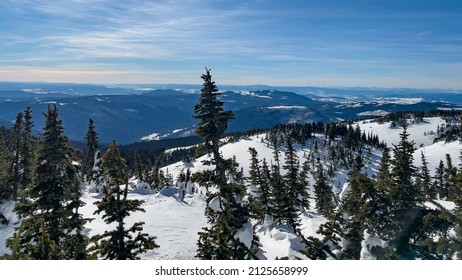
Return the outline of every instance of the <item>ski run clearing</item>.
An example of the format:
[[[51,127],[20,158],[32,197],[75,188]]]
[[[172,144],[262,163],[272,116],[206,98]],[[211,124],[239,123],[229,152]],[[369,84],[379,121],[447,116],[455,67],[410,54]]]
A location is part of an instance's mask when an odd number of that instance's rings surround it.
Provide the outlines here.
[[[128,197],[144,200],[143,208],[147,211],[133,213],[127,219],[126,224],[130,225],[138,221],[145,221],[144,231],[157,237],[156,242],[160,247],[141,256],[142,259],[177,260],[195,259],[198,235],[207,224],[204,211],[206,205],[205,190],[200,187],[196,186],[197,192],[192,192],[193,185],[188,183],[184,198],[179,197],[176,186],[166,187],[159,192],[155,193],[145,186],[132,181],[133,188]],[[424,152],[432,172],[441,160],[445,160],[446,154],[450,154],[455,167],[461,162],[459,158],[461,145],[458,141],[446,143],[442,142],[434,143],[434,135],[438,128],[445,123],[441,118],[426,118],[422,123],[409,125],[410,140],[415,142],[417,149],[414,155],[415,165],[420,167],[420,153]],[[260,257],[264,259],[273,259],[287,257],[291,259],[304,257],[297,251],[303,249],[303,245],[298,237],[289,231],[283,226],[274,226],[271,217],[267,217],[263,223],[255,226],[255,231],[261,241],[263,253]],[[245,177],[249,175],[250,155],[247,149],[251,147],[257,149],[260,161],[265,157],[268,163],[273,162],[273,151],[264,140],[264,135],[256,135],[236,142],[225,145],[220,149],[224,158],[231,158],[235,156],[236,160],[243,169]],[[86,224],[86,230],[89,235],[102,233],[108,228],[101,217],[93,214],[96,208],[94,202],[101,199],[101,195],[90,191],[87,185],[83,199],[86,204],[80,211],[85,217],[91,217],[96,219]],[[378,135],[380,140],[391,146],[399,141],[400,128],[391,128],[387,122],[381,124],[369,121],[362,121],[357,123],[364,132]],[[0,205],[0,212],[11,222],[7,225],[0,225],[0,255],[10,252],[5,245],[6,239],[10,237],[19,221],[12,210],[14,205],[10,202]],[[314,211],[314,200],[311,198],[311,208],[301,215],[301,232],[306,236],[320,237],[316,232],[325,219]],[[210,168],[200,163],[208,156],[204,156],[188,163],[179,162],[163,168],[164,172],[172,175],[174,179],[182,172],[189,168],[192,173]],[[347,178],[347,171],[337,173],[332,184],[339,196]],[[373,151],[368,170],[373,173],[380,160],[381,152]],[[302,163],[310,151],[311,144],[307,143],[304,147],[296,146],[299,159]],[[246,236],[251,235],[251,228],[249,224],[238,233],[240,240],[246,243]],[[363,260],[370,258],[366,248],[368,244],[381,241],[372,239],[366,239],[362,256]],[[454,208],[453,204],[449,202],[444,202],[445,207]],[[313,197],[311,188],[308,193]],[[314,183],[311,177],[310,186]],[[284,158],[282,150],[280,158]]]

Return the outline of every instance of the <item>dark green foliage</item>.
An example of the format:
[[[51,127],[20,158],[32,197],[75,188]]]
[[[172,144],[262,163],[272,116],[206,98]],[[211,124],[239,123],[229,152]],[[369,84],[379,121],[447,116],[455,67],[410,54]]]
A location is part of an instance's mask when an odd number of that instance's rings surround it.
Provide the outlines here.
[[[9,172],[10,174],[8,182],[9,186],[11,186],[11,198],[17,201],[19,192],[27,187],[31,183],[33,175],[33,170],[35,167],[35,159],[36,141],[32,137],[31,133],[34,125],[32,118],[30,107],[27,107],[23,114],[22,112],[17,114],[17,117],[12,129],[11,146],[12,153],[11,158],[11,164],[9,168]]]
[[[343,226],[345,235],[344,247],[342,251],[342,259],[360,259],[361,243],[363,237],[365,217],[364,218],[365,207],[367,202],[364,195],[367,191],[368,186],[371,186],[370,182],[367,182],[368,178],[360,171],[364,166],[361,154],[358,154],[355,165],[349,176],[349,192],[343,203],[343,210],[347,215],[345,223]]]
[[[287,223],[286,214],[286,207],[288,198],[287,197],[287,193],[286,186],[284,182],[283,178],[277,165],[272,165],[271,169],[270,178],[271,199],[270,202],[273,211],[269,213],[273,216],[273,220],[277,223],[282,224]]]
[[[327,238],[320,240],[317,238],[310,236],[305,238],[302,233],[298,230],[298,235],[301,239],[303,244],[304,244],[306,249],[298,251],[307,257],[308,259],[315,260],[337,259],[337,257],[332,251],[330,246],[328,245],[329,241]]]
[[[22,141],[23,119],[23,113],[18,113],[15,123],[12,128],[12,140],[13,146],[12,159],[10,171],[10,181],[9,183],[12,187],[12,199],[16,201],[18,198],[18,193],[20,189],[21,185],[20,186],[21,178],[21,159]]]
[[[455,184],[456,178],[457,168],[453,166],[452,160],[450,155],[446,153],[446,167],[444,170],[444,181],[445,185],[444,188],[446,197],[450,200],[453,201],[458,198],[457,197],[457,192],[458,194],[457,188]]]
[[[12,191],[10,187],[9,188],[8,179],[9,175],[8,170],[11,164],[10,161],[10,155],[5,143],[3,134],[1,132],[0,134],[0,203],[4,202],[3,201],[11,198],[11,193]]]
[[[309,184],[308,177],[310,173],[310,164],[309,160],[307,160],[303,163],[302,168],[301,172],[300,170],[299,178],[298,191],[297,189],[299,204],[300,202],[301,211],[304,212],[305,210],[310,208],[309,196],[308,192]]]
[[[316,207],[315,207],[318,213],[326,217],[330,217],[333,213],[335,206],[334,200],[334,196],[331,185],[328,183],[328,179],[325,173],[323,166],[318,162],[317,170],[314,179],[315,179],[314,188],[315,195]]]
[[[9,239],[7,246],[18,251],[13,251],[13,255],[19,258],[45,259],[84,258],[85,252],[75,248],[83,245],[68,241],[78,235],[83,239],[81,231],[86,220],[78,214],[78,208],[84,204],[80,201],[79,176],[77,166],[73,163],[77,160],[75,151],[68,146],[68,139],[63,133],[62,121],[58,119],[58,110],[55,105],[53,108],[49,107],[45,117],[45,125],[38,156],[39,164],[36,168],[32,184],[21,193],[21,198],[16,205],[15,210],[19,216],[23,218],[21,224],[16,230],[18,240]]]
[[[93,169],[95,165],[95,157],[97,152],[99,152],[99,142],[98,135],[95,129],[94,121],[91,119],[89,119],[88,129],[85,137],[86,145],[86,150],[85,157],[83,163],[83,174],[85,175],[88,182],[94,178]]]
[[[151,176],[148,179],[153,186],[158,189],[161,189],[162,187],[162,175],[160,171],[160,169],[162,166],[165,160],[165,153],[161,153],[156,159],[152,172]]]
[[[204,81],[199,100],[194,108],[195,118],[200,120],[195,133],[204,139],[204,148],[206,152],[212,154],[212,159],[203,163],[209,165],[215,165],[215,169],[198,175],[197,180],[208,189],[212,186],[216,186],[217,192],[207,192],[207,206],[205,212],[210,227],[203,228],[204,231],[199,233],[197,257],[201,259],[255,259],[259,244],[254,233],[251,248],[247,248],[236,236],[239,230],[244,226],[249,223],[250,215],[249,205],[242,200],[245,193],[245,188],[239,181],[236,176],[239,172],[236,170],[237,166],[230,161],[222,158],[219,149],[220,139],[224,136],[228,126],[228,121],[234,117],[232,112],[223,110],[223,102],[218,99],[218,90],[211,78],[210,71],[206,68],[206,74],[201,75]],[[221,211],[211,207],[211,203],[218,203]],[[229,183],[226,173],[233,174]]]
[[[91,239],[94,244],[90,249],[97,258],[123,260],[128,260],[139,259],[139,254],[158,247],[154,237],[142,232],[144,222],[138,222],[134,224],[129,228],[125,228],[125,219],[133,212],[140,211],[145,212],[141,206],[143,202],[140,200],[131,200],[127,198],[128,190],[128,173],[124,170],[125,162],[121,155],[114,141],[103,158],[103,167],[105,175],[109,178],[107,184],[103,189],[104,195],[102,200],[95,202],[97,209],[94,214],[99,214],[103,213],[102,217],[107,224],[116,223],[116,229],[110,231],[106,231],[102,234],[93,236]],[[131,235],[137,233],[135,237]]]
[[[142,164],[140,156],[138,152],[135,152],[134,155],[134,160],[135,174],[136,178],[140,180],[142,182],[144,182],[144,178],[145,170],[143,163]]]
[[[307,196],[305,187],[302,184],[299,173],[300,166],[298,158],[293,146],[290,136],[286,141],[285,163],[282,167],[286,174],[282,177],[284,188],[284,198],[280,200],[281,204],[277,206],[283,215],[284,222],[291,226],[294,232],[300,224],[299,216],[303,209],[303,203],[302,205],[303,197]]]
[[[439,199],[447,198],[448,192],[448,190],[444,188],[447,186],[447,185],[445,181],[445,175],[444,177],[445,167],[444,163],[441,159],[438,165],[435,170],[435,173],[433,177],[433,185],[432,183],[433,188],[437,194]]]
[[[417,173],[413,163],[414,144],[408,140],[407,126],[403,122],[403,131],[400,135],[401,139],[398,145],[394,146],[394,158],[392,172],[392,182],[387,189],[388,203],[384,216],[387,226],[385,231],[378,233],[385,240],[389,239],[388,246],[380,257],[386,259],[438,259],[445,257],[433,249],[437,247],[432,237],[436,235],[443,236],[447,236],[451,223],[451,217],[444,208],[439,206],[431,200],[427,201],[424,190],[420,189],[415,180]],[[435,205],[437,209],[432,209],[425,205],[425,202],[431,203]]]
[[[200,120],[196,130],[196,134],[204,139],[207,149],[213,152],[218,152],[219,140],[224,136],[228,126],[228,121],[234,118],[234,114],[230,111],[224,111],[223,106],[224,102],[218,99],[219,93],[214,81],[212,81],[212,77],[209,69],[206,68],[206,73],[201,76],[204,82],[201,90],[201,94],[198,102],[194,107],[195,114],[193,117]],[[217,155],[213,155],[217,158]]]
[[[209,196],[208,202],[214,201],[218,200],[222,211],[217,212],[209,207],[206,208],[206,215],[211,226],[202,229],[205,231],[199,233],[197,257],[201,259],[224,260],[232,260],[257,259],[257,254],[259,250],[260,244],[254,233],[250,249],[235,236],[243,226],[249,226],[250,213],[248,204],[233,200],[227,200],[215,194]],[[230,191],[241,197],[245,191],[243,185],[233,184],[229,184]]]
[[[456,181],[455,186],[456,184],[457,195],[455,201],[456,205],[454,221],[455,227],[454,229],[455,233],[454,237],[450,241],[450,252],[454,252],[456,259],[462,259],[462,169],[459,169],[456,175]]]
[[[254,202],[257,209],[253,210],[259,213],[260,220],[263,220],[265,214],[269,214],[272,210],[270,203],[271,198],[270,187],[270,181],[269,183],[270,176],[267,164],[265,158],[263,162],[263,166],[260,166],[260,162],[257,151],[253,148],[248,148],[251,155],[251,162],[249,170],[250,180],[251,185],[258,187],[258,192],[257,197]]]
[[[417,188],[421,190],[425,199],[436,199],[436,193],[433,188],[431,178],[430,171],[428,167],[428,163],[424,153],[422,151],[421,154],[421,164],[418,174],[417,172],[416,182]]]
[[[21,176],[20,185],[22,189],[26,188],[32,181],[33,175],[33,170],[35,166],[36,141],[32,136],[32,130],[34,126],[34,122],[32,120],[32,115],[31,108],[27,107],[24,112],[24,116],[23,127],[21,135],[21,159],[20,164],[22,172]]]

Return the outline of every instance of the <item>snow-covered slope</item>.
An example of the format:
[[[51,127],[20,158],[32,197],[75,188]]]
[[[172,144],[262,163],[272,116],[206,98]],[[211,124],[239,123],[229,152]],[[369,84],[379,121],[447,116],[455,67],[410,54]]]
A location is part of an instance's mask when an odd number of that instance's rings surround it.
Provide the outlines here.
[[[198,234],[207,223],[204,213],[206,204],[205,191],[199,188],[198,192],[192,193],[189,187],[184,199],[179,198],[175,186],[163,189],[160,193],[143,192],[140,188],[130,193],[130,198],[145,200],[143,207],[147,211],[134,213],[127,219],[127,226],[140,220],[145,222],[144,231],[157,237],[156,243],[161,246],[154,251],[143,254],[142,259],[158,259],[167,260],[194,259],[196,254]],[[460,163],[459,156],[461,145],[458,141],[448,143],[440,142],[434,143],[430,131],[436,131],[438,125],[442,125],[444,121],[439,118],[429,118],[424,123],[410,125],[409,130],[411,137],[421,147],[414,153],[415,165],[420,166],[420,151],[424,151],[432,171],[437,166],[440,160],[445,160],[445,154],[449,152],[455,166]],[[272,259],[287,257],[291,258],[302,257],[298,252],[303,246],[299,238],[283,226],[274,226],[268,216],[263,223],[255,226],[255,231],[263,247],[263,258]],[[250,163],[249,147],[255,148],[261,160],[265,157],[269,165],[273,160],[273,151],[264,140],[264,135],[256,135],[222,146],[221,151],[224,158],[230,158],[234,156],[247,177]],[[84,194],[85,205],[80,211],[85,217],[96,218],[85,226],[89,236],[104,232],[108,227],[99,216],[92,215],[96,208],[93,203],[102,197],[98,194],[89,192],[87,188]],[[376,134],[390,146],[399,142],[399,135],[401,129],[390,129],[390,123],[380,124],[366,121],[358,123],[362,130]],[[311,199],[311,208],[301,215],[301,232],[306,236],[320,237],[316,232],[321,224],[325,222],[325,218],[318,215],[314,209],[314,201]],[[12,222],[8,225],[0,225],[0,256],[9,251],[5,247],[5,241],[12,233],[17,219],[12,211],[13,203],[8,203],[0,206],[0,210]],[[192,173],[210,168],[202,164],[207,155],[188,163],[180,162],[162,168],[165,173],[171,174],[174,179],[182,172],[189,168]],[[336,174],[334,186],[339,195],[347,176],[347,171],[341,171]],[[308,141],[304,147],[296,145],[298,157],[302,161],[309,155],[312,143]],[[380,160],[380,152],[372,150],[372,156],[368,171],[373,172]],[[284,158],[283,150],[280,152],[280,160]],[[367,252],[364,252],[364,258],[367,258]]]
[[[431,118],[424,118],[424,122],[409,125],[408,130],[409,135],[409,140],[414,141],[415,145],[417,149],[414,154],[414,162],[415,166],[421,166],[421,152],[424,153],[429,165],[430,170],[433,172],[441,160],[446,161],[446,154],[450,155],[454,165],[457,166],[460,162],[460,156],[462,145],[457,141],[448,142],[440,141],[434,142],[438,129],[446,124],[446,121],[439,117],[435,117]],[[371,121],[363,121],[358,123],[360,127],[366,134],[371,133],[376,135],[390,147],[394,144],[398,144],[400,140],[401,127],[391,128],[391,122],[380,123]]]

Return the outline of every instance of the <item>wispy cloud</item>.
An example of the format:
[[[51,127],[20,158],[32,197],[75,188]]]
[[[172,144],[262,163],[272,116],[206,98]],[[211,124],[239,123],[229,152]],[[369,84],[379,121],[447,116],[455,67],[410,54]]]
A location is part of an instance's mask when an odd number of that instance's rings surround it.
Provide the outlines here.
[[[378,81],[381,77],[377,76],[402,75],[403,71],[413,71],[428,79],[418,68],[439,67],[440,71],[445,70],[445,65],[462,61],[462,23],[454,10],[461,7],[446,9],[439,5],[427,5],[427,1],[409,1],[406,5],[396,2],[381,2],[374,6],[368,1],[352,1],[344,4],[334,1],[293,1],[290,6],[284,2],[272,0],[249,1],[203,0],[160,0],[156,1],[70,0],[56,1],[34,0],[3,0],[0,4],[0,16],[2,20],[0,27],[1,52],[0,63],[4,79],[6,72],[13,67],[40,70],[42,74],[47,69],[63,69],[68,79],[72,78],[73,71],[87,70],[77,75],[79,79],[86,73],[101,78],[116,74],[111,69],[126,69],[135,75],[123,74],[132,77],[136,75],[148,78],[144,73],[161,75],[159,71],[164,70],[188,76],[198,64],[220,69],[230,82],[268,77],[269,82],[280,76],[281,68],[288,72],[286,80],[292,82],[292,77],[298,77],[300,83],[306,80],[301,78],[308,76],[327,81],[329,73],[343,82],[348,78],[359,82],[361,75],[368,77],[373,73]],[[93,69],[102,75],[90,73]],[[249,69],[261,72],[252,74]],[[253,83],[264,83],[255,79]],[[33,73],[25,70],[24,75]],[[246,75],[240,78],[234,75]]]

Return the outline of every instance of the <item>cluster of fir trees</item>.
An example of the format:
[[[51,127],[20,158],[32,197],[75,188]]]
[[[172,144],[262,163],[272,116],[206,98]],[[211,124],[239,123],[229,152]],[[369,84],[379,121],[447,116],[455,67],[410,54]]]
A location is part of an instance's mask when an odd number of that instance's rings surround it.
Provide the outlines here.
[[[249,172],[249,182],[252,188],[257,187],[254,196],[252,209],[256,213],[256,217],[262,222],[267,218],[278,224],[284,224],[290,227],[294,233],[300,225],[300,215],[306,211],[310,206],[308,192],[307,192],[309,184],[308,177],[310,170],[309,160],[305,161],[302,166],[293,145],[292,139],[290,137],[286,139],[286,150],[284,153],[284,164],[281,164],[279,157],[279,149],[274,149],[274,162],[269,165],[265,159],[259,160],[257,151],[253,148],[249,148],[249,152],[251,157]]]
[[[17,120],[12,129],[12,137],[8,148],[0,142],[0,152],[5,153],[11,170],[6,184],[2,186],[2,199],[15,201],[14,210],[20,219],[12,237],[7,240],[6,245],[12,252],[2,257],[8,259],[91,259],[95,258],[114,259],[136,259],[140,253],[157,247],[152,236],[142,233],[142,223],[135,223],[130,229],[125,228],[124,218],[134,211],[143,211],[140,201],[127,199],[128,178],[123,161],[114,142],[103,157],[99,157],[97,138],[92,121],[87,136],[87,142],[95,141],[93,145],[89,145],[88,162],[80,164],[78,152],[69,145],[69,139],[64,134],[64,129],[56,105],[48,107],[45,117],[45,125],[40,138],[36,139],[31,136],[33,124],[30,108],[19,114]],[[116,229],[90,238],[84,233],[84,226],[93,218],[85,217],[78,210],[85,204],[82,200],[82,164],[89,178],[95,179],[95,165],[100,165],[104,179],[103,188],[105,196],[102,200],[95,203],[97,207],[95,214],[103,213],[103,218],[107,224],[117,223]],[[89,159],[93,157],[93,167],[89,168]]]
[[[30,107],[27,107],[24,112],[18,113],[16,120],[11,130],[0,134],[0,166],[2,170],[0,173],[0,201],[11,200],[17,201],[19,197],[19,193],[32,181],[32,177],[34,165],[37,141],[32,135],[32,130],[34,126],[32,119],[32,113]]]
[[[349,174],[348,182],[349,188],[347,193],[343,200],[339,200],[335,210],[325,215],[329,220],[320,228],[319,233],[323,234],[324,238],[321,243],[305,239],[307,246],[306,255],[312,258],[324,258],[328,256],[337,259],[360,259],[362,254],[366,253],[377,259],[451,259],[460,256],[461,201],[462,193],[462,169],[456,170],[448,160],[449,167],[445,168],[444,175],[451,184],[451,196],[447,198],[443,194],[444,186],[439,182],[437,177],[432,178],[428,169],[428,163],[422,153],[422,165],[418,168],[413,165],[414,142],[410,142],[406,124],[404,124],[400,142],[391,149],[385,148],[377,175],[373,179],[364,172],[363,156],[360,152],[356,157],[355,163]],[[439,204],[437,199],[447,199],[456,202],[456,211],[450,211]],[[372,237],[382,240],[382,245],[364,243]],[[326,243],[333,244],[327,248],[318,246]],[[456,236],[449,234],[454,228],[456,232]],[[389,155],[392,150],[393,156]]]
[[[404,123],[406,121],[410,120],[411,123],[419,123],[424,121],[424,118],[439,117],[448,121],[453,120],[457,120],[461,117],[461,112],[456,110],[439,110],[421,111],[411,110],[408,111],[391,112],[384,116],[377,117],[373,120],[380,123],[389,122],[394,122],[396,125]]]

